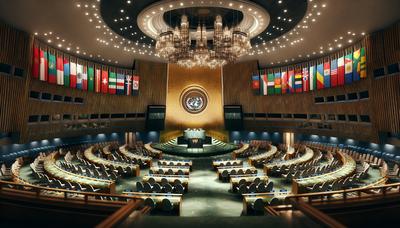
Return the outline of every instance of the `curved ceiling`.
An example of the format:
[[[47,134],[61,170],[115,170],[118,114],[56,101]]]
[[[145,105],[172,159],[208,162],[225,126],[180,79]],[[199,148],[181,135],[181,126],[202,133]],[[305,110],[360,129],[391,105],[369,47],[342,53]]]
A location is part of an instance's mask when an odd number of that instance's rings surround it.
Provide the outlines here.
[[[124,11],[132,8],[139,12],[146,7],[157,1],[153,0],[78,0],[28,0],[0,0],[0,20],[17,28],[37,35],[38,38],[54,46],[84,58],[126,67],[131,67],[134,59],[144,59],[154,61],[164,61],[154,55],[151,39],[145,35],[138,29],[134,39],[124,37],[123,33],[115,32],[113,30],[121,31],[121,27],[112,29],[108,25],[116,19],[116,15],[120,15],[123,9],[124,14],[117,19],[127,24],[127,28],[136,26],[135,18]],[[261,5],[270,13],[271,21],[267,29],[252,41],[253,47],[251,54],[240,60],[258,59],[261,66],[286,64],[312,58],[332,52],[359,39],[364,35],[388,26],[400,19],[398,12],[400,1],[396,0],[273,0],[255,0],[251,2]],[[229,0],[218,0],[229,5]],[[124,4],[126,7],[120,8],[118,4]],[[293,23],[288,22],[289,17]]]

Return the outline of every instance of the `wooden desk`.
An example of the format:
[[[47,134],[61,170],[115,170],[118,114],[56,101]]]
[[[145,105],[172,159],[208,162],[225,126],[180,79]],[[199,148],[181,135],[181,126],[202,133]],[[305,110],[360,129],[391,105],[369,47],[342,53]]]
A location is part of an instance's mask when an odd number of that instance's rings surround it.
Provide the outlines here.
[[[151,154],[151,156],[156,158],[161,159],[162,155],[162,151],[154,148],[152,146],[151,148],[151,143],[146,143],[148,144],[144,144],[144,148]]]
[[[185,191],[189,190],[188,189],[189,176],[171,175],[167,175],[153,174],[149,174],[144,176],[143,176],[142,180],[145,182],[148,182],[150,178],[153,178],[157,183],[161,183],[161,180],[165,178],[168,182],[169,183],[174,186],[174,181],[178,179],[185,188]]]
[[[243,153],[248,149],[249,149],[249,144],[245,143],[243,143],[243,146],[241,148],[237,149],[232,152],[232,158],[235,159]]]
[[[137,154],[133,153],[126,149],[126,145],[123,146],[119,148],[119,153],[126,157],[131,159],[132,160],[140,160],[145,163],[147,167],[150,167],[152,164],[152,157],[144,156]]]
[[[179,167],[181,166],[154,166],[149,169],[155,173],[160,174],[159,171],[160,170],[162,170],[165,175],[169,170],[172,170],[173,174],[179,174],[180,170],[183,174],[184,175],[189,175],[190,173],[190,168],[185,166]]]
[[[283,166],[289,167],[289,166],[293,164],[298,165],[305,163],[313,159],[314,154],[313,150],[307,147],[306,148],[306,152],[301,156],[293,159],[280,161],[279,162],[271,163],[264,164],[264,171],[267,175],[271,169],[275,166],[276,166],[279,168]]]
[[[258,162],[262,160],[267,160],[275,156],[277,153],[278,152],[277,147],[271,145],[271,149],[268,151],[267,152],[256,155],[255,155],[248,157],[248,162],[249,164],[254,166]]]
[[[264,175],[253,174],[249,174],[247,175],[231,175],[230,177],[231,189],[232,191],[236,191],[236,188],[239,187],[239,183],[241,180],[245,180],[246,185],[248,185],[251,183],[253,183],[256,178],[260,178],[260,182],[268,182],[269,179],[268,176]]]
[[[160,160],[156,163],[158,163],[158,165],[171,166],[187,166],[191,167],[192,165],[192,161],[188,160]]]
[[[243,160],[239,160],[235,159],[236,160],[230,159],[232,160],[214,160],[212,163],[212,164],[215,170],[216,169],[219,167],[236,166],[242,166],[243,164]],[[229,166],[228,164],[229,162]]]

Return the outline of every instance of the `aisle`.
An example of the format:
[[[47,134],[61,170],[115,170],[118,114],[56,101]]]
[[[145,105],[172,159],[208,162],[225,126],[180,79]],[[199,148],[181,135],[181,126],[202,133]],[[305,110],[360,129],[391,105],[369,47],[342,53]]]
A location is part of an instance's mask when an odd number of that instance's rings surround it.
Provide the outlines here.
[[[183,200],[181,216],[191,217],[204,216],[212,216],[225,217],[240,216],[242,211],[242,202],[239,196],[229,192],[230,184],[228,183],[223,183],[218,180],[216,172],[212,169],[211,162],[217,157],[211,157],[209,158],[197,158],[193,159],[193,170],[190,174],[189,183],[189,193],[184,195]]]

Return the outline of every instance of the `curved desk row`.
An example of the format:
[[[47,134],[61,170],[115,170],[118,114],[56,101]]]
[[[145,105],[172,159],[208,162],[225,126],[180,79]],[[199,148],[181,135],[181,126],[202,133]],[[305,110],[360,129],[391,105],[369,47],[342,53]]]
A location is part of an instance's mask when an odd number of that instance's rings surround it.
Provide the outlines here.
[[[283,166],[290,167],[288,166],[295,165],[299,165],[308,162],[313,159],[314,153],[315,152],[311,149],[307,147],[305,153],[301,156],[293,159],[280,161],[278,162],[264,164],[264,172],[267,174],[275,166],[279,168]]]
[[[151,145],[151,143],[146,143],[148,144],[144,144],[144,148],[151,154],[151,156],[156,158],[161,159],[162,155],[162,151],[154,148]]]
[[[271,149],[269,151],[259,154],[248,157],[248,161],[250,165],[254,165],[258,162],[262,160],[267,160],[273,157],[277,154],[278,151],[276,146],[272,146],[271,144]]]
[[[131,159],[132,160],[141,161],[146,164],[146,166],[150,167],[152,163],[152,158],[147,156],[144,156],[130,152],[128,149],[126,149],[127,144],[123,146],[119,147],[119,153],[126,157]]]
[[[246,143],[243,143],[242,147],[233,151],[232,154],[232,158],[235,159],[243,153],[249,149],[250,145]]]

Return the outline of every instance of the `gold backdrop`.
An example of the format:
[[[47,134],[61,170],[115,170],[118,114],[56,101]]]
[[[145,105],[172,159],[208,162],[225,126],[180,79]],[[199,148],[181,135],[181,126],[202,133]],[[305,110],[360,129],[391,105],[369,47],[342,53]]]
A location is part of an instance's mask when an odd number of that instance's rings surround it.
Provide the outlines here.
[[[212,69],[206,68],[195,68],[187,69],[174,64],[169,64],[168,69],[167,97],[166,104],[166,130],[169,131],[178,129],[183,130],[187,128],[202,128],[208,130],[212,129],[217,130],[221,130],[224,128],[223,115],[222,78],[222,72],[221,68]],[[193,86],[201,87],[208,94],[208,101],[207,106],[201,113],[195,114],[189,113],[182,107],[180,97],[182,92],[187,88]]]

